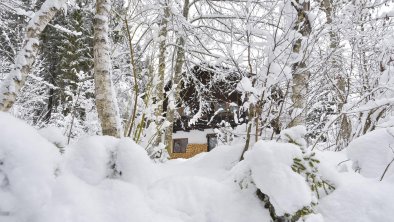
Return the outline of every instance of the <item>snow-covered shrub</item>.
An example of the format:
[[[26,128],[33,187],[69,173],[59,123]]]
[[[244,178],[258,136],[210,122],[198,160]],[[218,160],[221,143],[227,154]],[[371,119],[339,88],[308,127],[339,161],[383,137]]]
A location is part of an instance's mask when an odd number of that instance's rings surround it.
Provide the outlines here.
[[[135,143],[134,141],[129,138],[122,138],[119,142],[116,147],[116,154],[117,158],[115,163],[117,168],[121,174],[120,178],[125,181],[138,185],[142,186],[146,186],[150,183],[157,177],[156,169],[154,164],[148,155],[144,148]]]
[[[170,159],[170,155],[169,155],[165,145],[163,144],[165,143],[160,143],[159,145],[155,146],[150,146],[146,149],[149,156],[154,162],[161,163],[165,162]]]
[[[35,213],[52,197],[52,190],[51,188],[54,183],[60,158],[60,154],[57,148],[40,135],[35,129],[5,113],[0,112],[0,126],[1,130],[0,137],[0,221],[23,221],[32,220]]]
[[[292,170],[303,176],[309,185],[311,189],[314,193],[314,197],[318,199],[322,196],[327,195],[333,190],[335,189],[333,185],[330,184],[326,181],[320,177],[320,173],[318,171],[318,166],[320,162],[317,158],[314,152],[308,149],[306,140],[304,138],[307,133],[305,126],[298,126],[283,130],[281,133],[282,140],[298,146],[296,147],[302,151],[302,158],[293,158]]]
[[[369,178],[375,178],[379,180],[383,179],[390,181],[394,181],[394,169],[389,165],[394,159],[394,128],[387,128],[385,129],[378,129],[368,133],[352,141],[349,145],[347,149],[348,156],[353,162],[353,169],[358,172],[362,175]]]
[[[39,131],[38,131],[40,135],[46,139],[57,147],[61,153],[64,153],[64,148],[65,148],[67,144],[67,140],[65,136],[62,133],[59,128],[51,126],[40,129]]]
[[[305,219],[307,215],[312,215],[315,211],[315,207],[318,203],[318,199],[334,190],[334,186],[322,179],[318,171],[319,160],[315,157],[315,153],[306,150],[306,143],[303,137],[306,131],[303,127],[298,127],[292,129],[284,130],[282,135],[286,135],[285,142],[264,141],[260,141],[255,144],[252,149],[245,153],[245,163],[238,166],[238,169],[236,181],[243,187],[247,187],[251,184],[255,186],[257,190],[257,196],[265,203],[265,207],[269,209],[272,220],[296,221],[301,218]],[[243,174],[244,176],[238,176]]]
[[[303,176],[293,171],[292,167],[296,158],[302,159],[302,152],[296,145],[287,143],[267,142],[259,141],[249,152],[245,153],[245,161],[250,168],[252,180],[258,190],[262,192],[258,196],[268,205],[271,212],[271,216],[275,219],[281,217],[292,217],[289,215],[297,215],[299,210],[309,209],[313,200],[313,196],[311,191]]]
[[[303,126],[294,126],[296,127],[289,128],[281,131],[281,138],[286,142],[291,143],[297,145],[302,149],[307,146],[305,138],[303,137],[306,135],[307,131],[305,127]]]
[[[116,170],[114,167],[114,156],[115,148],[117,143],[117,139],[112,137],[106,136],[102,137],[98,136],[95,136],[82,139],[68,148],[66,154],[66,168],[72,170],[70,171],[84,181],[90,184],[98,184],[106,178],[115,176],[114,174]]]
[[[154,167],[145,150],[129,138],[118,139],[113,137],[105,136],[94,136],[83,139],[69,147],[66,153],[67,167],[70,170],[81,179],[90,184],[96,185],[108,178],[115,178],[124,180],[136,184],[145,184],[154,173]]]
[[[372,179],[364,176],[352,170],[352,162],[347,155],[346,150],[339,152],[333,152],[329,151],[315,152],[321,161],[319,165],[320,171],[324,177],[335,183],[335,190],[331,194],[320,199],[316,210],[323,215],[325,222],[342,222],[355,221],[360,222],[391,221],[394,217],[394,193],[392,181],[385,177],[381,182],[376,178]],[[371,138],[368,133],[364,136]]]

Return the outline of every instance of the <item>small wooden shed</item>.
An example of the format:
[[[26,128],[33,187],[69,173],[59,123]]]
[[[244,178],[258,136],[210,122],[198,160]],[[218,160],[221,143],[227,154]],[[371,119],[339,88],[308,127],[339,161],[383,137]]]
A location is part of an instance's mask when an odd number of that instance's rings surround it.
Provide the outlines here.
[[[204,130],[190,130],[189,132],[183,131],[179,131],[173,134],[173,148],[170,154],[171,158],[189,158],[203,152],[208,152],[216,147],[217,143],[217,135],[215,134],[213,129],[206,129]]]
[[[177,104],[178,120],[174,123],[173,142],[173,146],[169,154],[171,158],[189,158],[201,152],[207,152],[213,149],[217,144],[217,136],[214,129],[220,128],[224,123],[233,127],[246,122],[246,114],[242,108],[242,94],[236,90],[237,85],[243,76],[238,73],[229,73],[223,78],[219,72],[224,68],[213,67],[209,70],[203,69],[199,66],[195,66],[189,75],[184,77],[181,87],[180,96],[181,100]],[[164,107],[167,107],[168,101],[164,100]],[[168,85],[167,90],[172,89]],[[218,72],[212,71],[216,69]]]

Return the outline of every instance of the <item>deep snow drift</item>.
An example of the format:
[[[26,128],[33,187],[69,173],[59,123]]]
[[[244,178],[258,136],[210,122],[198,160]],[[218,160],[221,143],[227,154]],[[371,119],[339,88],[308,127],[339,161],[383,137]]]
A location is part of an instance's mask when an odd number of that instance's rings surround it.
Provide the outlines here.
[[[7,222],[69,222],[89,221],[102,222],[130,221],[137,222],[223,222],[253,222],[270,221],[269,212],[255,194],[256,186],[269,196],[278,214],[291,213],[313,201],[314,197],[303,177],[292,171],[291,166],[293,159],[302,155],[295,145],[270,141],[256,143],[252,149],[246,153],[244,161],[238,162],[243,146],[239,145],[218,147],[208,153],[201,154],[189,160],[171,160],[164,163],[152,163],[144,149],[129,139],[117,139],[110,137],[90,137],[64,148],[64,153],[60,154],[58,145],[64,143],[64,139],[52,129],[38,131],[5,113],[0,113],[0,222]],[[303,219],[309,221],[390,221],[394,216],[394,200],[393,179],[394,169],[389,169],[381,182],[380,178],[384,170],[393,157],[389,145],[394,142],[389,131],[379,130],[371,133],[353,142],[345,152],[318,152],[317,156],[321,160],[320,169],[322,176],[335,184],[336,190],[318,201],[315,213]],[[379,143],[374,143],[375,138],[379,138]]]

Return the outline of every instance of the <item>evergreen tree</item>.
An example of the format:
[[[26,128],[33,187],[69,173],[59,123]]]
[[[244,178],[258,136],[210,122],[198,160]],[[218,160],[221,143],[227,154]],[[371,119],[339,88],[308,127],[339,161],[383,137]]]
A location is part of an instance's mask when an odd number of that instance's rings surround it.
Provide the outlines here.
[[[69,8],[68,13],[65,17],[59,17],[54,21],[55,25],[47,27],[42,36],[42,41],[45,42],[42,52],[42,57],[47,58],[46,62],[45,79],[54,86],[48,89],[48,94],[47,113],[44,120],[50,123],[56,123],[65,127],[71,123],[64,119],[69,115],[74,115],[81,120],[85,120],[86,110],[76,101],[79,96],[90,100],[94,95],[89,90],[83,89],[83,82],[91,81],[92,77],[92,21],[93,15],[90,10],[90,4],[82,0],[75,3],[74,7]],[[64,124],[59,124],[62,120]]]

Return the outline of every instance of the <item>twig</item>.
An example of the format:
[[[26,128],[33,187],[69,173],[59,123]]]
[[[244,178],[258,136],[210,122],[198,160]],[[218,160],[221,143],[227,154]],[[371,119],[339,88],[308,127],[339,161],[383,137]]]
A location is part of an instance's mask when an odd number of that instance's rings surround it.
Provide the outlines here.
[[[348,161],[350,161],[350,159],[349,159],[342,161],[337,164],[337,166],[342,165],[340,164],[344,163]]]
[[[382,181],[385,175],[388,170],[388,169],[393,162],[394,162],[394,157],[391,161],[386,167],[380,179],[380,181]]]
[[[380,179],[380,181],[382,181],[391,164],[394,162],[394,156],[393,158],[390,162],[386,167]],[[388,134],[394,138],[394,136],[388,129],[386,130]],[[389,147],[391,150],[394,155],[394,150],[391,146],[391,145],[390,143]]]

